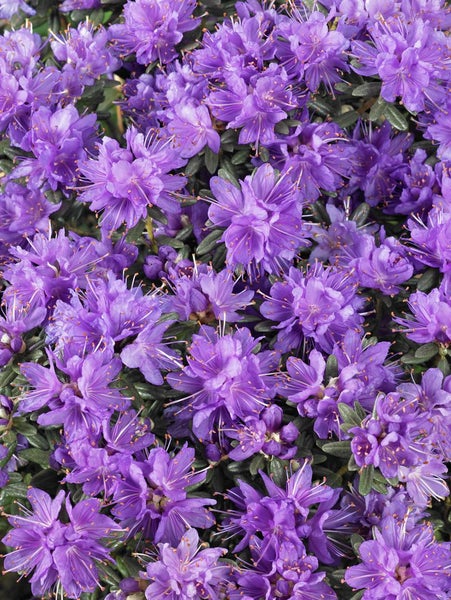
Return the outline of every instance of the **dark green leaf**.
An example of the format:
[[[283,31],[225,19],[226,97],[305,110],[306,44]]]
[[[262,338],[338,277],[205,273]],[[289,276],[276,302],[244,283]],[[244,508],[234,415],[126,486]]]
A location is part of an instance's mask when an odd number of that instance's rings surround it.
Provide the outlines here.
[[[417,290],[424,292],[430,291],[433,287],[437,285],[438,281],[438,273],[436,269],[430,268],[424,272],[418,280],[417,285]]]
[[[219,155],[214,152],[207,146],[205,149],[204,154],[205,165],[210,174],[214,174],[218,168],[219,160]]]
[[[337,359],[335,355],[331,354],[328,358],[326,364],[326,368],[325,373],[326,381],[332,378],[336,378],[338,375],[338,363]]]
[[[258,323],[254,326],[255,331],[261,333],[267,333],[273,331],[274,326],[273,322],[267,320],[263,320]]]
[[[203,163],[203,157],[198,154],[196,155],[190,159],[184,170],[184,172],[187,177],[191,177],[197,174],[199,171]]]
[[[359,493],[364,496],[368,494],[371,491],[373,482],[374,473],[374,469],[373,464],[365,467],[360,471],[359,488]]]
[[[161,209],[155,206],[152,206],[148,208],[147,212],[148,216],[157,221],[161,223],[166,225],[168,222],[167,218]]]
[[[258,454],[252,458],[249,468],[249,470],[250,474],[254,476],[257,475],[258,471],[263,469],[265,465],[265,460],[263,456],[264,455]]]
[[[230,182],[236,187],[240,189],[240,185],[238,179],[235,174],[233,167],[230,161],[223,160],[221,163],[221,167],[218,171],[218,175],[222,178]]]
[[[13,419],[13,427],[15,431],[23,435],[27,438],[31,436],[36,435],[37,431],[37,426],[32,424],[23,417]]]
[[[343,422],[350,425],[355,426],[361,426],[361,420],[355,411],[348,405],[344,403],[338,403],[339,412]]]
[[[287,476],[286,462],[276,457],[272,457],[272,458],[269,464],[269,473],[275,484],[281,487],[285,487]]]
[[[36,487],[43,490],[47,492],[52,496],[54,496],[60,484],[59,479],[57,473],[52,469],[46,468],[39,472],[31,478],[30,484],[32,487]],[[48,467],[48,462],[46,466]]]
[[[322,445],[322,450],[328,454],[342,458],[348,458],[352,455],[350,441],[344,440],[345,441],[328,442]]]
[[[359,115],[356,110],[351,109],[344,112],[336,117],[335,121],[340,127],[344,128],[349,127],[355,123],[359,119]]]
[[[377,82],[368,82],[363,84],[356,87],[352,90],[352,96],[364,96],[369,97],[374,96],[379,94],[381,87],[381,81]]]
[[[423,360],[425,359],[416,357],[415,356],[413,352],[409,352],[402,356],[401,357],[401,362],[405,364],[410,364],[414,365],[417,364],[421,364],[425,361]]]
[[[367,203],[363,202],[352,212],[350,219],[356,223],[360,228],[364,225],[369,215],[370,211],[370,207]]]
[[[246,149],[240,150],[235,153],[234,154],[231,159],[231,161],[233,165],[237,165],[244,164],[249,158],[249,150],[247,147]]]
[[[356,556],[359,556],[359,550],[360,544],[364,541],[365,541],[363,537],[357,533],[353,533],[355,534],[352,534],[350,539],[351,545]]]
[[[219,229],[215,229],[210,233],[202,240],[197,249],[197,255],[203,255],[209,253],[216,248],[218,242],[223,235],[223,231]]]
[[[393,105],[387,103],[383,114],[394,128],[401,131],[408,131],[408,123],[406,117]]]
[[[7,500],[13,500],[21,498],[26,498],[27,494],[28,486],[24,483],[11,483],[3,488],[0,492],[0,504]]]
[[[31,462],[35,463],[44,468],[48,467],[49,463],[49,456],[50,452],[48,451],[42,450],[38,448],[27,448],[19,452],[19,456]]]
[[[348,93],[352,92],[353,88],[352,84],[351,84],[347,82],[337,82],[334,87],[338,91],[344,93]]]
[[[376,121],[382,117],[386,108],[387,104],[383,98],[379,97],[375,103],[372,106],[369,113],[369,117],[370,121]]]
[[[316,98],[308,103],[309,107],[320,115],[326,117],[330,115],[332,111],[331,107],[324,99],[316,97]]]
[[[159,246],[163,245],[171,247],[177,249],[183,248],[185,243],[181,240],[177,239],[174,237],[172,237],[164,235],[160,235],[156,237],[156,241],[157,241]]]
[[[328,225],[330,224],[330,218],[324,206],[321,202],[316,202],[312,204],[311,203],[310,207],[314,217],[316,221],[321,222],[323,222]]]
[[[443,357],[438,361],[437,366],[442,372],[444,376],[448,376],[451,372],[449,362],[447,358]]]
[[[418,348],[415,352],[415,357],[423,359],[425,361],[429,360],[435,356],[439,350],[436,344],[431,342],[423,345]]]
[[[352,596],[349,600],[361,600],[365,592],[365,590],[360,590]]]

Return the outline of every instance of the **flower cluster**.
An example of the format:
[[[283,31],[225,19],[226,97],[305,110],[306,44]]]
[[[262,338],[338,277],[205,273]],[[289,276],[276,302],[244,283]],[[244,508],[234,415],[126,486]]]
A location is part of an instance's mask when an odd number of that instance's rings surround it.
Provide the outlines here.
[[[25,596],[106,600],[371,600],[444,600],[451,596],[449,524],[449,464],[451,460],[451,167],[449,13],[445,0],[321,0],[314,2],[183,0],[64,0],[55,4],[0,0],[0,498],[4,572],[1,598],[19,573]]]

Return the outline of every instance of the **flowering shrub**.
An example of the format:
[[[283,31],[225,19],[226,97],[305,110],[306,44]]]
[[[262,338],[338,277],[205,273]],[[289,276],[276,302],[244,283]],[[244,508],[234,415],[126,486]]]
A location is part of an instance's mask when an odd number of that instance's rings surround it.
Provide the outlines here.
[[[0,597],[99,600],[443,600],[451,597],[451,511],[448,477],[451,454],[451,168],[449,11],[444,0],[321,0],[249,0],[220,2],[216,0],[0,0],[0,522],[3,569]]]

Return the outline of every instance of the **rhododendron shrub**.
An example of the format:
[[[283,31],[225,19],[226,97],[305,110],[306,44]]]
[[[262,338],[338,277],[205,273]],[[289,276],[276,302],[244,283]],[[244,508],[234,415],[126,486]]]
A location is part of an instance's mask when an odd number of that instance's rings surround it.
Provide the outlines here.
[[[445,600],[451,597],[451,520],[449,478],[451,455],[451,169],[449,8],[443,0],[358,1],[204,0],[0,0],[0,508],[1,598],[111,600]]]

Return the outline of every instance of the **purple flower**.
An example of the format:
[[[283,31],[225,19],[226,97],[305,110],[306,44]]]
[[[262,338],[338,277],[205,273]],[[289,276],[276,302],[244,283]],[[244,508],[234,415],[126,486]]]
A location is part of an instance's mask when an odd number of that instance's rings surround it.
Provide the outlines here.
[[[442,290],[435,288],[429,294],[419,291],[412,293],[408,301],[410,310],[413,314],[411,317],[407,316],[405,318],[395,317],[394,321],[403,327],[403,331],[409,339],[422,344],[432,342],[438,342],[447,345],[451,342],[451,308],[448,296],[444,294]]]
[[[241,78],[235,74],[224,76],[226,81],[226,88],[212,91],[206,101],[215,117],[228,123],[227,128],[241,128],[238,140],[240,144],[248,144],[254,142],[258,145],[271,143],[275,138],[274,126],[288,116],[288,112],[297,106],[289,85],[287,76],[283,68],[272,62],[267,69],[253,76],[248,84]]]
[[[34,388],[24,394],[19,404],[20,413],[26,413],[45,408],[50,410],[37,418],[40,425],[64,425],[65,434],[70,441],[98,436],[104,420],[110,418],[114,411],[128,408],[130,401],[117,389],[109,387],[120,371],[121,363],[119,359],[110,357],[106,352],[94,352],[84,357],[76,356],[70,358],[65,366],[58,363],[59,368],[69,377],[69,382],[63,382],[56,372],[49,352],[50,369],[34,363],[24,363],[21,367],[22,372]]]
[[[40,190],[23,187],[23,186],[12,182],[8,182],[5,187],[4,192],[0,194],[0,237],[2,242],[9,245],[18,244],[23,244],[24,237],[32,237],[36,232],[47,233],[50,231],[50,222],[48,217],[59,209],[61,204],[51,204]]]
[[[112,519],[99,513],[101,506],[100,501],[95,499],[81,500],[73,508],[67,496],[65,506],[69,521],[65,523],[58,519],[66,493],[61,490],[53,501],[46,492],[32,487],[26,494],[33,510],[23,509],[26,516],[10,516],[9,521],[13,528],[2,540],[4,544],[15,549],[5,556],[4,564],[6,572],[13,571],[28,575],[34,570],[31,580],[33,595],[42,596],[51,591],[54,585],[61,586],[69,598],[78,598],[82,592],[93,592],[99,585],[99,578],[96,561],[112,561],[109,552],[100,540],[120,529]]]
[[[90,22],[81,22],[77,29],[69,28],[65,37],[55,35],[51,43],[52,50],[56,59],[65,63],[61,71],[77,81],[80,88],[80,96],[83,90],[83,86],[92,85],[96,79],[105,74],[110,75],[120,67],[121,62],[112,55],[107,45],[110,38],[110,32],[101,27],[96,30]]]
[[[255,543],[259,543],[260,557],[270,556],[274,549],[279,547],[281,542],[290,542],[297,545],[300,538],[308,538],[313,531],[308,518],[312,505],[326,503],[339,493],[326,485],[312,484],[312,469],[307,460],[287,481],[285,489],[279,488],[264,472],[260,472],[269,496],[265,496],[243,481],[239,481],[239,486],[231,490],[227,496],[237,505],[238,510],[230,511],[223,525],[223,530],[245,535],[235,548],[233,552],[239,552],[248,546],[252,547]]]
[[[281,137],[272,143],[266,146],[270,156],[270,161],[273,166],[283,172],[288,174],[301,192],[305,202],[312,202],[318,199],[321,194],[321,189],[331,192],[338,190],[343,184],[343,177],[348,176],[350,163],[353,159],[353,153],[346,135],[335,123],[307,123],[297,127],[291,135]]]
[[[354,130],[352,145],[354,150],[351,163],[349,189],[350,193],[359,188],[364,192],[365,201],[371,206],[375,206],[381,203],[389,203],[395,189],[408,169],[405,154],[412,142],[411,134],[399,133],[394,133],[389,122],[385,120],[380,128],[371,128],[367,131],[364,130],[364,125],[359,123]]]
[[[424,110],[426,97],[440,89],[440,81],[446,69],[447,53],[446,35],[432,27],[430,23],[416,16],[411,21],[403,12],[386,19],[383,23],[377,22],[370,26],[369,30],[374,46],[362,41],[353,42],[352,51],[361,66],[354,66],[354,70],[363,75],[379,75],[382,80],[381,96],[388,102],[394,102],[399,95],[408,111],[415,112]]]
[[[242,318],[237,311],[249,305],[254,295],[253,291],[245,289],[236,294],[232,292],[238,283],[234,281],[231,272],[226,270],[217,273],[211,268],[204,264],[196,264],[193,268],[184,269],[172,276],[168,283],[173,286],[174,296],[169,296],[170,308],[179,314],[180,318],[187,320],[195,320],[207,325],[215,320],[231,322],[237,322]]]
[[[25,3],[24,0],[0,0],[0,19],[9,19],[21,10],[28,15],[34,15],[36,11]]]
[[[275,24],[280,17],[274,8],[262,7],[258,2],[237,3],[238,19],[226,19],[219,25],[214,33],[205,32],[202,41],[202,48],[195,50],[193,54],[194,71],[207,75],[210,80],[216,80],[223,82],[225,77],[233,71],[243,77],[247,84],[253,75],[261,73],[265,69],[264,61],[274,59],[275,47],[272,34]]]
[[[19,297],[13,295],[5,298],[2,312],[4,316],[0,316],[0,366],[6,365],[14,354],[25,352],[26,344],[23,338],[23,334],[42,324],[46,316],[46,309],[35,302],[27,302],[23,303]]]
[[[206,548],[201,550],[201,544],[196,530],[191,528],[186,531],[176,549],[167,543],[158,545],[159,550],[157,560],[148,564],[145,571],[140,574],[144,581],[148,580],[152,581],[145,589],[146,600],[190,600],[196,598],[204,598],[210,600],[219,600],[223,582],[229,578],[231,567],[226,564],[218,563],[218,559],[227,551],[223,548]]]
[[[320,84],[324,83],[328,90],[333,90],[333,84],[341,80],[341,72],[349,70],[347,63],[345,52],[349,44],[348,40],[338,31],[330,30],[328,23],[333,15],[325,16],[322,12],[314,11],[305,20],[302,16],[301,10],[294,8],[292,17],[281,20],[276,30],[276,55],[284,66],[293,81],[303,80],[310,92],[316,92]]]
[[[60,12],[69,12],[75,10],[86,10],[98,8],[101,6],[101,0],[64,0],[59,8]]]
[[[193,17],[192,13],[196,7],[196,0],[178,0],[174,3],[167,0],[128,0],[123,9],[124,24],[112,25],[109,30],[119,52],[126,54],[135,53],[137,62],[145,66],[157,60],[162,64],[168,64],[177,57],[175,46],[183,39],[183,33],[195,29],[201,20]]]
[[[220,146],[220,138],[218,133],[213,127],[211,120],[210,114],[206,106],[202,105],[196,106],[191,103],[181,103],[174,108],[175,116],[169,121],[168,128],[169,133],[175,136],[174,146],[180,149],[180,155],[184,158],[190,158],[196,155],[207,145],[213,152],[218,153]]]
[[[165,542],[175,545],[179,543],[187,528],[194,527],[207,528],[213,525],[214,519],[205,507],[216,504],[215,500],[187,496],[187,487],[205,480],[206,471],[196,472],[191,468],[194,458],[194,450],[185,444],[174,456],[162,448],[153,448],[145,461],[132,461],[126,464],[122,478],[117,484],[113,498],[114,504],[112,511],[115,516],[121,520],[121,526],[129,528],[128,538],[138,533],[154,543]]]
[[[414,247],[409,249],[417,260],[424,264],[437,268],[443,273],[445,273],[451,270],[451,250],[449,246],[449,240],[451,236],[451,212],[443,209],[438,206],[432,208],[428,213],[426,223],[417,216],[410,218],[407,223],[411,233],[411,240]]]
[[[385,238],[379,247],[376,247],[374,238],[368,235],[361,237],[361,257],[353,261],[353,265],[355,266],[360,285],[364,287],[376,289],[387,295],[393,295],[400,291],[399,284],[403,283],[412,277],[414,270],[412,265],[405,255],[406,253],[404,247],[393,237]]]
[[[345,574],[346,583],[355,589],[365,589],[362,600],[403,600],[410,597],[420,600],[444,600],[449,597],[451,586],[451,549],[449,543],[435,543],[432,527],[425,525],[407,529],[405,522],[398,522],[392,517],[386,517],[381,523],[379,528],[373,528],[373,540],[363,542],[358,549],[362,563],[349,567]]]
[[[325,269],[319,262],[310,267],[305,275],[292,266],[282,282],[277,282],[272,286],[269,299],[261,304],[261,312],[263,316],[279,323],[274,327],[279,330],[276,348],[285,351],[298,346],[304,337],[312,337],[322,350],[330,353],[335,342],[341,340],[349,328],[360,330],[362,319],[357,311],[361,305],[361,300],[356,295],[356,286],[352,275],[341,269],[331,268]]]
[[[123,364],[131,368],[138,368],[144,376],[147,381],[155,385],[163,385],[163,379],[160,370],[169,370],[180,369],[182,366],[177,353],[169,348],[167,344],[162,341],[164,332],[174,321],[165,321],[159,324],[149,323],[138,335],[135,341],[125,347],[122,351],[120,356]]]
[[[258,341],[253,338],[247,328],[239,329],[233,334],[220,336],[210,327],[202,326],[198,334],[193,335],[193,341],[189,350],[188,365],[179,373],[170,373],[167,377],[169,384],[176,389],[190,393],[188,397],[174,403],[168,411],[178,422],[185,423],[192,419],[192,428],[195,435],[202,440],[210,440],[215,432],[227,427],[237,419],[243,420],[247,417],[257,417],[273,396],[274,392],[271,379],[266,373],[275,366],[277,355],[271,352],[254,353]]]
[[[5,297],[17,295],[23,303],[39,304],[47,307],[48,313],[51,313],[57,299],[69,300],[72,290],[78,288],[86,289],[88,277],[107,252],[105,254],[105,246],[94,239],[87,236],[81,237],[71,233],[67,235],[62,228],[55,237],[39,233],[34,236],[25,247],[10,248],[10,253],[17,261],[5,269],[4,276],[11,284],[6,293]]]
[[[22,141],[21,147],[32,152],[35,158],[24,159],[19,166],[14,169],[10,176],[15,178],[28,177],[29,185],[35,188],[42,187],[54,190],[59,188],[67,194],[67,189],[75,184],[77,180],[77,163],[87,157],[87,151],[93,151],[96,134],[96,114],[90,114],[80,117],[76,108],[72,104],[54,111],[42,105],[31,117],[30,128]]]
[[[241,264],[245,269],[258,270],[262,268],[269,272],[277,272],[282,264],[292,259],[300,246],[306,245],[303,233],[302,210],[302,201],[299,193],[287,174],[279,176],[269,164],[264,164],[257,169],[252,176],[246,177],[240,184],[240,188],[219,177],[212,178],[210,185],[217,201],[211,205],[208,215],[214,225],[226,228],[222,238],[227,248],[227,261],[230,268]]]
[[[399,198],[393,205],[391,211],[397,214],[407,214],[414,213],[430,209],[433,202],[433,192],[437,182],[433,169],[425,162],[427,155],[424,150],[417,149],[408,166],[408,170],[403,176],[403,188]],[[384,212],[389,212],[387,208]]]
[[[318,561],[316,557],[307,555],[304,545],[299,541],[295,543],[285,541],[280,543],[273,549],[273,553],[269,552],[262,556],[258,542],[253,548],[252,552],[256,566],[254,569],[248,569],[238,577],[239,593],[236,597],[257,600],[271,600],[276,597],[285,600],[311,600],[315,598],[326,600],[336,600],[336,593],[324,582],[325,572],[315,572],[318,567]]]
[[[102,210],[101,227],[107,232],[115,231],[125,222],[127,228],[133,227],[140,219],[147,217],[147,207],[155,205],[171,213],[180,212],[178,201],[172,198],[171,193],[180,190],[186,182],[186,178],[180,175],[169,175],[168,172],[184,165],[186,161],[181,157],[171,141],[156,137],[152,139],[145,137],[132,127],[125,134],[127,148],[121,148],[116,140],[105,136],[99,149],[98,158],[81,161],[79,165],[80,171],[87,183],[82,187],[78,200],[89,203],[91,210],[98,211]]]
[[[294,457],[297,451],[297,447],[294,443],[299,435],[299,430],[292,422],[282,426],[283,411],[278,405],[271,405],[262,411],[260,418],[249,417],[245,418],[243,426],[235,426],[231,425],[231,429],[223,431],[227,437],[238,440],[238,444],[228,453],[229,458],[235,461],[240,461],[260,452],[270,456],[276,456],[286,460]]]

